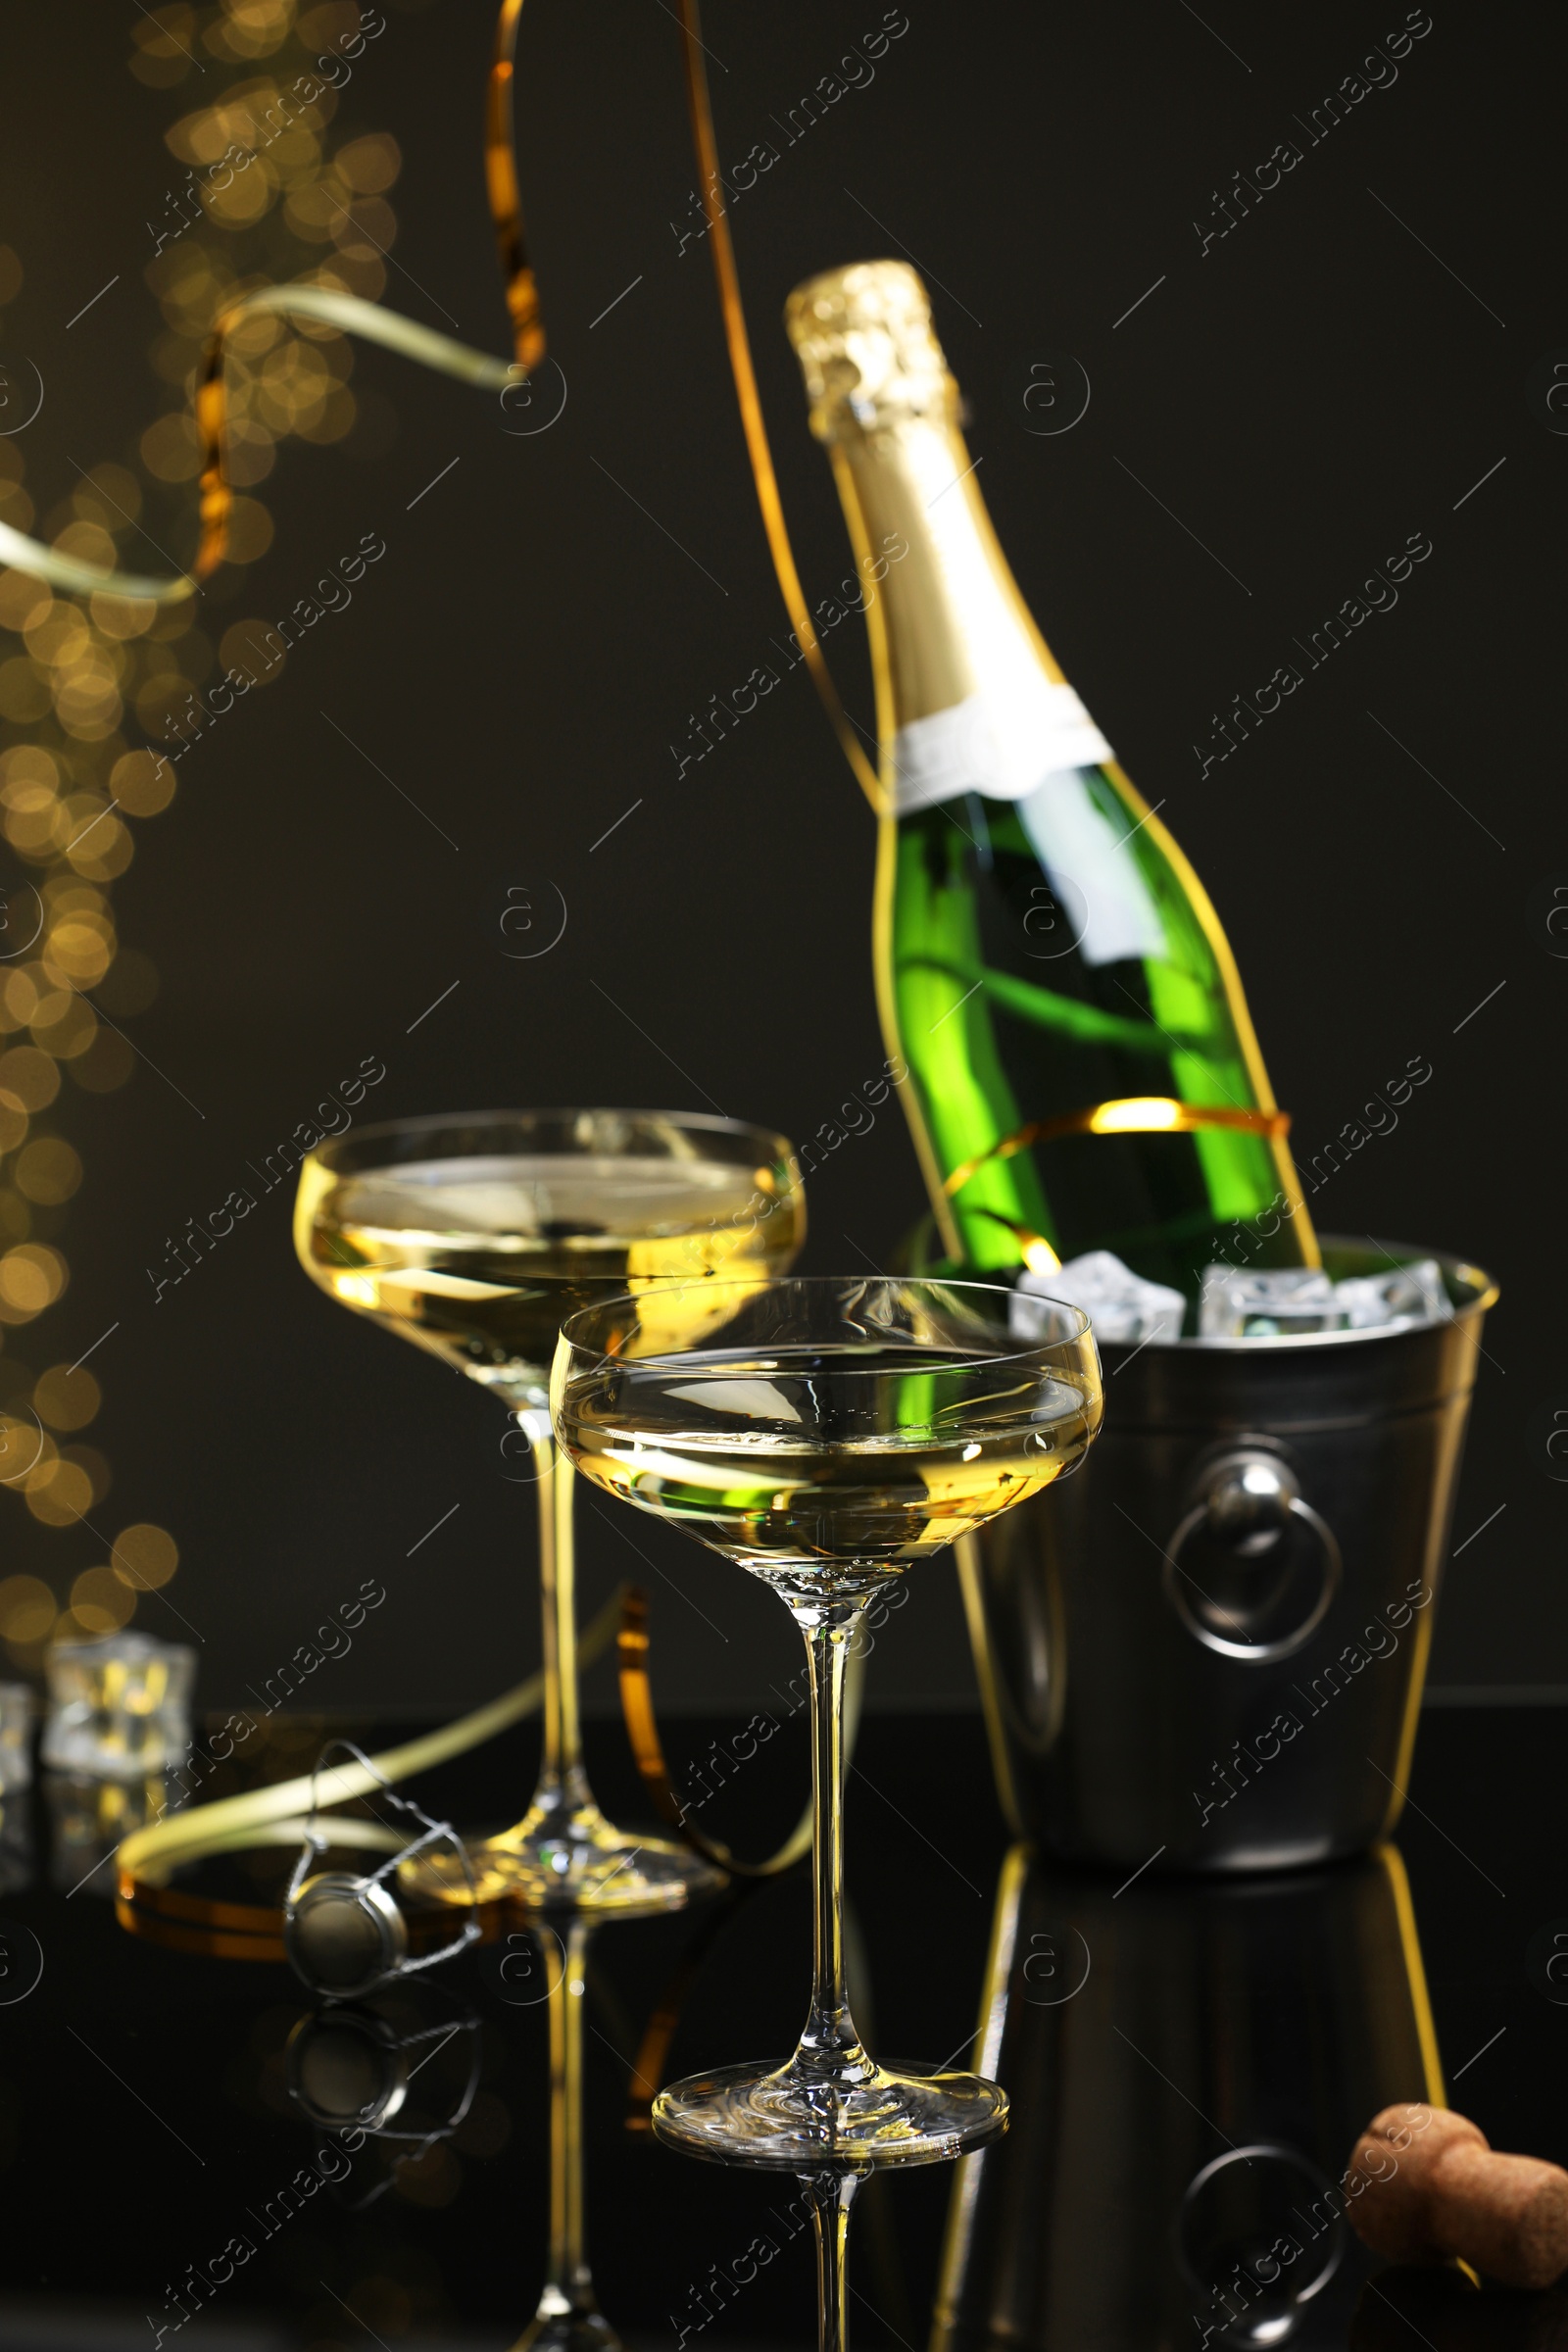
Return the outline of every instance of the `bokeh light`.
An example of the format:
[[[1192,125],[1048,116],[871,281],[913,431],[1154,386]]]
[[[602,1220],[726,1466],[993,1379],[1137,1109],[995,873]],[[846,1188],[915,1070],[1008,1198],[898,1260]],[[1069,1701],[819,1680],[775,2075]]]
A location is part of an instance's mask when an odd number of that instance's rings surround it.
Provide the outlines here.
[[[121,947],[111,891],[136,856],[138,829],[175,800],[177,750],[213,671],[242,662],[268,684],[283,672],[244,657],[267,638],[270,617],[197,625],[193,610],[100,593],[80,602],[0,566],[0,1517],[60,1534],[77,1557],[49,1578],[21,1572],[0,1580],[0,1639],[14,1667],[37,1669],[46,1642],[119,1630],[179,1565],[174,1537],[146,1521],[124,1528],[110,1551],[86,1521],[111,1487],[109,1460],[74,1437],[97,1418],[103,1397],[95,1369],[56,1360],[34,1373],[18,1348],[68,1293],[71,1270],[59,1237],[72,1203],[94,1193],[69,1130],[73,1090],[110,1094],[133,1074],[136,1052],[118,1028],[154,1001],[158,974],[146,955]],[[173,549],[193,546],[198,451],[189,406],[205,339],[222,303],[265,281],[304,280],[377,299],[399,224],[389,199],[403,161],[396,140],[361,122],[343,123],[364,87],[353,71],[318,69],[375,24],[351,0],[166,0],[135,12],[128,70],[168,117],[169,184],[145,279],[159,312],[149,336],[147,383],[166,413],[139,416],[121,452],[90,466],[59,504],[29,486],[19,441],[0,438],[0,519],[90,563],[145,567],[145,529]],[[338,442],[362,424],[348,341],[322,323],[248,318],[230,339],[229,471],[236,490],[223,593],[271,546],[272,519],[257,495],[285,437]],[[24,292],[25,258],[0,244],[0,308]],[[387,445],[387,405],[370,402],[367,447]]]

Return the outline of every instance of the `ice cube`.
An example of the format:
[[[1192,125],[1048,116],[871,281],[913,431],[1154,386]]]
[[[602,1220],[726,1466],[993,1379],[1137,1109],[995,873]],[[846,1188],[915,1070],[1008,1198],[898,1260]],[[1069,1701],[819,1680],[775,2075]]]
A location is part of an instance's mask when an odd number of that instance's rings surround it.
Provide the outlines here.
[[[41,1749],[43,1762],[55,1770],[124,1782],[142,1780],[178,1760],[190,1740],[190,1700],[196,1662],[194,1649],[131,1632],[122,1632],[97,1641],[53,1645],[46,1661],[50,1703]]]
[[[26,1685],[0,1683],[0,1794],[28,1786],[33,1778],[30,1738],[32,1709],[30,1690]]]
[[[1329,1276],[1319,1270],[1298,1268],[1243,1269],[1221,1263],[1204,1269],[1199,1311],[1200,1336],[1210,1339],[1291,1335],[1338,1330],[1346,1326],[1347,1312]]]
[[[1450,1318],[1453,1311],[1437,1260],[1428,1257],[1373,1275],[1344,1279],[1335,1285],[1336,1296],[1351,1329],[1407,1328],[1415,1324]]]
[[[1037,1298],[1060,1299],[1089,1313],[1097,1339],[1106,1342],[1176,1340],[1181,1334],[1186,1302],[1180,1291],[1139,1277],[1109,1250],[1097,1250],[1080,1255],[1048,1274],[1024,1271],[1012,1295],[1011,1330],[1024,1339],[1039,1337],[1046,1318],[1030,1303]]]

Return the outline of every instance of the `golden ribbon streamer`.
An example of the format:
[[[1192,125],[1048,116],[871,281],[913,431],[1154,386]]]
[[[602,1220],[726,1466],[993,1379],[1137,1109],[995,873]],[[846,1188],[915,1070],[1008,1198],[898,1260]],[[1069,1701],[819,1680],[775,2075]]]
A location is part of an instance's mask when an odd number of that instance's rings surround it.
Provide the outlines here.
[[[1273,1140],[1287,1135],[1292,1121],[1286,1111],[1188,1103],[1168,1097],[1116,1098],[1055,1118],[1031,1122],[956,1167],[944,1182],[944,1193],[949,1199],[962,1189],[985,1164],[1010,1157],[1035,1143],[1077,1134],[1184,1133],[1220,1129],[1253,1133]]]
[[[191,573],[149,575],[87,564],[0,523],[0,562],[74,595],[109,594],[166,605],[185,600],[224,558],[232,508],[225,459],[227,339],[244,319],[269,313],[310,318],[389,349],[457,379],[500,392],[536,368],[546,348],[537,284],[524,244],[513,112],[515,38],[523,0],[502,0],[487,89],[484,149],[487,191],[513,329],[514,360],[507,364],[361,298],[310,283],[257,289],[218,315],[206,349],[194,404],[201,449],[199,547]],[[753,476],[772,563],[790,622],[840,746],[874,810],[884,813],[887,795],[849,718],[822,653],[796,566],[757,385],[721,182],[695,0],[680,0],[687,96],[729,356]]]
[[[487,89],[485,138],[486,179],[514,339],[514,362],[503,362],[357,296],[309,282],[259,288],[218,313],[205,350],[195,396],[195,419],[201,449],[199,547],[191,573],[149,575],[82,563],[0,522],[0,563],[80,597],[104,594],[161,604],[174,604],[191,596],[226,554],[233,500],[226,467],[226,344],[235,328],[251,317],[272,314],[311,318],[383,347],[455,379],[499,392],[523,380],[545,355],[545,338],[535,278],[525,249],[511,102],[515,41],[522,0],[503,0]]]
[[[196,396],[196,421],[202,449],[200,484],[201,536],[192,578],[181,590],[167,589],[163,601],[189,590],[215,570],[226,552],[233,497],[226,470],[226,344],[235,327],[251,317],[272,314],[313,318],[406,356],[436,371],[485,389],[499,391],[523,379],[515,368],[364,299],[329,288],[302,283],[260,288],[219,314],[209,338]]]
[[[522,0],[502,0],[494,56],[487,86],[484,147],[486,183],[518,367],[530,372],[545,355],[546,343],[535,275],[528,261],[523,236],[513,108],[515,40]]]
[[[193,1930],[281,1936],[281,1911],[220,1902],[165,1888],[168,1876],[178,1866],[211,1856],[274,1843],[303,1842],[304,1824],[318,1788],[318,1809],[365,1795],[467,1752],[539,1709],[543,1693],[543,1672],[537,1672],[481,1708],[362,1765],[349,1762],[177,1812],[131,1834],[117,1850],[117,1913],[122,1926],[137,1934],[156,1934],[157,1922],[188,1922]],[[581,1635],[580,1661],[590,1663],[611,1646],[622,1610],[633,1599],[632,1588],[622,1586],[612,1594]],[[340,1824],[343,1844],[379,1844],[388,1834],[375,1824],[349,1819]],[[406,1841],[393,1833],[393,1847]]]
[[[877,815],[887,812],[887,796],[843,706],[809,616],[787,527],[757,385],[716,155],[716,145],[700,32],[698,0],[680,0],[687,97],[729,359],[760,510],[778,585],[803,655],[841,748]]]
[[[690,1818],[690,1808],[679,1799],[664,1758],[655,1714],[647,1663],[649,1644],[646,1602],[640,1592],[632,1592],[622,1611],[617,1646],[622,1716],[640,1775],[661,1817],[696,1851],[733,1877],[751,1880],[768,1879],[792,1867],[811,1849],[814,1804],[809,1797],[793,1832],[771,1855],[757,1863],[743,1861],[723,1842],[703,1833]],[[865,1656],[852,1643],[846,1665],[846,1759],[852,1758],[858,1725]]]
[[[226,470],[226,394],[224,374],[227,342],[235,327],[251,317],[270,314],[313,318],[396,352],[437,371],[484,389],[500,391],[522,380],[518,367],[480,352],[366,300],[334,289],[304,282],[258,288],[219,314],[208,343],[196,396],[196,421],[202,449],[199,548],[191,573],[153,576],[83,563],[0,522],[0,559],[12,568],[76,595],[106,594],[168,605],[189,598],[224,558],[233,500]]]

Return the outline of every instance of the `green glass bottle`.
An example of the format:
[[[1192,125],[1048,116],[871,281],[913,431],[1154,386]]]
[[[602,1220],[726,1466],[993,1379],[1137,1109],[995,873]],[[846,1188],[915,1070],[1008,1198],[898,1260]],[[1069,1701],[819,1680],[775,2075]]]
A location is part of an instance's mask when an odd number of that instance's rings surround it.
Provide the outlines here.
[[[1203,1267],[1217,1257],[1254,1265],[1316,1265],[1320,1258],[1229,947],[1201,884],[1168,832],[1129,782],[1039,634],[997,543],[957,423],[958,394],[934,336],[924,286],[906,264],[872,262],[816,276],[791,296],[785,318],[806,374],[813,431],[828,447],[859,566],[876,681],[884,793],[874,927],[877,995],[889,1050],[911,1073],[902,1090],[947,1257],[989,1272],[1109,1249],[1138,1273],[1196,1296]]]

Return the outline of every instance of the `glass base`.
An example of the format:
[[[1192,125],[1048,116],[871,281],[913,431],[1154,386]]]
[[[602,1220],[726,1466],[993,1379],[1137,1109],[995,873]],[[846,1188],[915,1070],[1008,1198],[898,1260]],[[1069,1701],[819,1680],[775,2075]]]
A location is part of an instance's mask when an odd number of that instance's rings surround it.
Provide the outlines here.
[[[658,2138],[690,2155],[721,2162],[803,2172],[835,2160],[867,2167],[947,2161],[1001,2134],[1005,2129],[1009,2102],[1000,2085],[972,2074],[951,2073],[920,2077],[889,2073],[863,2060],[851,2074],[834,2079],[808,2072],[793,2062],[780,2070],[755,2065],[726,2068],[678,2082],[659,2094],[652,2111]]]
[[[535,2318],[513,2348],[513,2352],[621,2352],[620,2339],[587,2293],[580,2292],[569,2298],[558,2288],[549,2287],[542,2299]]]
[[[480,1905],[521,1904],[527,1911],[567,1910],[588,1914],[677,1908],[695,1894],[725,1886],[725,1874],[684,1844],[655,1836],[640,1836],[614,1828],[591,1799],[570,1809],[534,1806],[516,1826],[489,1838],[464,1840],[474,1881],[472,1899]],[[400,1870],[400,1882],[412,1904],[468,1904],[468,1884],[454,1854],[435,1852]]]

